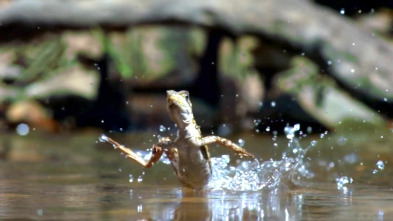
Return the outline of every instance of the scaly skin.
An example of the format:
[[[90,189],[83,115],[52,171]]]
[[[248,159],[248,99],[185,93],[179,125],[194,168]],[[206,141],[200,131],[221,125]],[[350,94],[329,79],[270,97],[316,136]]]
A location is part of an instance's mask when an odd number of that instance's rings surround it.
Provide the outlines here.
[[[167,108],[171,118],[176,124],[178,128],[177,138],[173,141],[166,137],[160,139],[158,143],[152,147],[152,157],[147,162],[137,155],[130,149],[125,147],[108,137],[103,137],[104,140],[119,148],[123,152],[130,158],[146,168],[150,167],[159,160],[163,153],[167,155],[176,174],[179,180],[184,186],[196,189],[203,189],[208,183],[212,173],[209,153],[207,145],[217,143],[234,151],[241,156],[254,158],[254,156],[231,141],[221,137],[213,136],[202,137],[199,127],[195,121],[192,110],[192,105],[189,98],[189,94],[186,90],[177,92],[172,90],[167,90]]]

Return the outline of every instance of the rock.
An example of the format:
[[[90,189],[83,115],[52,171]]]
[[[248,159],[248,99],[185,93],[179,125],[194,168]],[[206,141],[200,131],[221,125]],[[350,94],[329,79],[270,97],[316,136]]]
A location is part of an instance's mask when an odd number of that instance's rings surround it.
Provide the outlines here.
[[[74,95],[82,97],[91,100],[95,99],[97,95],[98,89],[99,77],[97,73],[93,71],[89,71],[84,69],[80,66],[72,66],[59,71],[46,79],[32,83],[25,88],[24,91],[25,96],[31,98],[43,99],[52,96],[63,96]]]
[[[55,132],[59,129],[57,124],[52,118],[49,112],[39,103],[33,100],[22,100],[24,101],[15,102],[10,105],[6,112],[6,118],[8,122],[13,124],[22,123],[22,122],[28,124],[32,128],[48,132]]]
[[[381,125],[384,121],[380,115],[362,103],[358,101],[337,86],[333,80],[326,76],[322,76],[318,72],[317,66],[309,60],[303,57],[298,57],[293,59],[293,66],[290,70],[283,72],[276,77],[275,81],[277,85],[281,90],[294,96],[296,100],[303,108],[323,125],[328,128],[333,129],[339,127],[344,121],[352,121],[377,125]]]

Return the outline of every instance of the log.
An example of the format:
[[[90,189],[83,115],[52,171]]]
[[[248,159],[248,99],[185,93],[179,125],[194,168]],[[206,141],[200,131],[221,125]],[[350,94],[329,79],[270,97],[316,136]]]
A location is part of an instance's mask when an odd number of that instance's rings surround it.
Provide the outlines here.
[[[251,34],[274,43],[278,43],[286,45],[288,49],[298,53],[302,52],[316,62],[322,68],[324,72],[329,74],[345,89],[358,98],[370,105],[377,103],[388,111],[393,105],[393,68],[393,47],[387,41],[380,38],[370,31],[357,26],[354,22],[338,13],[305,0],[245,0],[241,1],[229,0],[198,1],[166,0],[127,1],[117,0],[75,1],[53,0],[26,0],[24,1],[11,1],[0,8],[0,32],[2,36],[18,31],[18,27],[31,27],[35,29],[56,28],[87,28],[99,26],[105,28],[120,28],[134,25],[153,24],[178,24],[195,25],[222,30],[236,35]]]
[[[353,99],[344,91],[337,87],[333,80],[326,76],[320,75],[317,66],[309,60],[301,56],[293,58],[291,68],[275,76],[274,83],[285,93],[292,95],[303,109],[321,124],[328,129],[336,129],[343,125],[347,126],[364,128],[366,125],[381,126],[384,122],[382,117],[377,113],[357,100]]]

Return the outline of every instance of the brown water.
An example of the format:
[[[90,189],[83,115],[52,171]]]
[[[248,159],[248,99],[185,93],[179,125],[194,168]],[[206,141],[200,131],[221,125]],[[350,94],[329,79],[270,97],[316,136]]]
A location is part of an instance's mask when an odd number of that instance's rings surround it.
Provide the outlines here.
[[[28,219],[38,220],[208,220],[393,220],[393,209],[392,140],[390,131],[360,132],[350,135],[340,135],[326,136],[322,139],[318,136],[305,138],[300,140],[302,146],[307,147],[312,140],[319,141],[307,154],[301,166],[308,168],[310,177],[299,176],[294,183],[284,179],[279,187],[254,191],[237,191],[219,190],[203,193],[195,193],[180,186],[173,174],[171,167],[161,162],[150,169],[143,169],[134,163],[124,158],[110,146],[96,142],[99,134],[90,133],[86,134],[54,136],[43,136],[31,134],[24,137],[13,135],[1,135],[0,140],[0,220]],[[245,147],[260,158],[260,162],[271,159],[275,161],[281,159],[281,154],[287,147],[288,140],[284,137],[279,137],[276,142],[269,136],[254,135],[249,134],[232,138],[236,140],[240,137],[245,140]],[[136,134],[124,136],[115,136],[120,142],[135,146],[135,150],[148,148],[157,140],[150,134]],[[228,153],[225,149],[212,147],[212,155],[217,157]],[[235,162],[240,160],[230,153],[230,158]],[[344,183],[345,179],[353,179],[352,183]],[[384,167],[376,163],[381,160]]]

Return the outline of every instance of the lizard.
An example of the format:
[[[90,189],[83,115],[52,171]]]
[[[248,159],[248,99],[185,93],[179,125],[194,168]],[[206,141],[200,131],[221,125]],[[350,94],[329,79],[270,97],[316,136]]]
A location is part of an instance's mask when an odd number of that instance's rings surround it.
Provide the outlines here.
[[[254,158],[254,156],[241,147],[229,140],[218,136],[207,136],[203,137],[200,128],[195,121],[192,109],[192,104],[189,96],[189,92],[184,90],[177,92],[173,90],[167,90],[167,109],[171,118],[177,126],[178,130],[176,139],[172,141],[169,137],[161,137],[158,143],[153,145],[150,159],[146,161],[130,149],[120,144],[114,140],[104,135],[101,136],[101,140],[109,143],[124,153],[129,158],[146,168],[152,167],[159,159],[165,153],[170,161],[176,175],[178,179],[183,186],[195,189],[203,189],[208,183],[212,175],[212,171],[209,151],[207,145],[217,143],[233,151],[242,157],[242,156]]]

